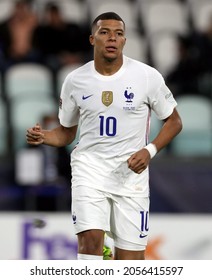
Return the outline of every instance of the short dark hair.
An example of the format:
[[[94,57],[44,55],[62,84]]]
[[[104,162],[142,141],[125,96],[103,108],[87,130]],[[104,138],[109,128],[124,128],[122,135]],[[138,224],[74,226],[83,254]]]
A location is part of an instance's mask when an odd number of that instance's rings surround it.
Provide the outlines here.
[[[96,25],[99,20],[115,20],[123,22],[125,28],[125,23],[123,19],[117,14],[114,12],[106,12],[104,13],[103,13],[96,17],[93,22],[91,26],[91,30],[93,30],[93,29]]]

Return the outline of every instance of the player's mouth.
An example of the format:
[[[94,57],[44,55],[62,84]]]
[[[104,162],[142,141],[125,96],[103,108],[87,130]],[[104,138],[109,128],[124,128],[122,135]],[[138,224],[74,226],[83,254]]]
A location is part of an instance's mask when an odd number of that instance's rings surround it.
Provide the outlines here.
[[[118,49],[114,46],[107,46],[106,48],[107,52],[114,52]]]

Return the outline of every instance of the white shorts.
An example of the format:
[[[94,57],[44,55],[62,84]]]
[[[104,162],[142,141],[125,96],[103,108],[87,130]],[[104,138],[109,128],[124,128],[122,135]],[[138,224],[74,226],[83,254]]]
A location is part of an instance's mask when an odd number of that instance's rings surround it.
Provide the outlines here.
[[[105,192],[132,197],[149,197],[149,172],[148,168],[144,170],[141,174],[138,174],[129,169],[128,165],[127,160],[130,156],[125,156],[115,157],[110,159],[106,159],[102,157],[98,156],[94,153],[88,152],[79,152],[76,148],[71,155],[72,179],[72,187],[86,186],[88,187],[97,189]]]
[[[149,227],[149,197],[132,197],[120,196],[101,191],[93,188],[83,186],[72,188],[72,214],[73,222],[76,234],[86,230],[95,229],[100,229],[106,232],[114,241],[114,246],[121,249],[138,251],[141,250],[145,250],[147,243]]]

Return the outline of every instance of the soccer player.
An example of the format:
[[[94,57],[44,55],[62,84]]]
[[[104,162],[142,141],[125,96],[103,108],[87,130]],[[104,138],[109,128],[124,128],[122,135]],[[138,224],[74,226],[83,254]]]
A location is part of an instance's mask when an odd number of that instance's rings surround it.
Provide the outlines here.
[[[148,241],[149,223],[149,174],[148,167],[150,160],[176,136],[182,129],[181,119],[176,109],[176,103],[161,74],[155,69],[143,63],[132,59],[123,55],[123,49],[126,42],[125,33],[125,24],[121,17],[112,11],[100,15],[93,21],[90,42],[94,50],[94,60],[68,74],[63,84],[61,92],[59,114],[60,126],[48,131],[43,129],[38,124],[27,130],[27,143],[35,145],[44,144],[57,147],[70,144],[75,138],[77,127],[80,121],[80,139],[71,156],[72,174],[72,214],[73,222],[78,241],[78,260],[101,260],[103,256],[103,249],[105,231],[114,241],[114,259],[123,260],[145,260],[145,249]],[[151,109],[155,112],[158,118],[164,122],[160,132],[152,142],[148,144],[148,137]]]

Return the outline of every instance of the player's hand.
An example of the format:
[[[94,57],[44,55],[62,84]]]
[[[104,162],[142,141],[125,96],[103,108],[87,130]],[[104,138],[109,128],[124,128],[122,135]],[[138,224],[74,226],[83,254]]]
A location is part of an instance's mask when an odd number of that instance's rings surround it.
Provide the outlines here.
[[[42,133],[42,129],[40,125],[38,124],[37,124],[33,127],[28,129],[26,135],[26,139],[28,144],[35,145],[39,145],[43,143],[44,141],[44,134]]]
[[[128,160],[128,167],[133,171],[136,173],[140,174],[141,173],[146,169],[149,164],[151,157],[150,159],[150,155],[147,149],[142,149],[132,155]]]

